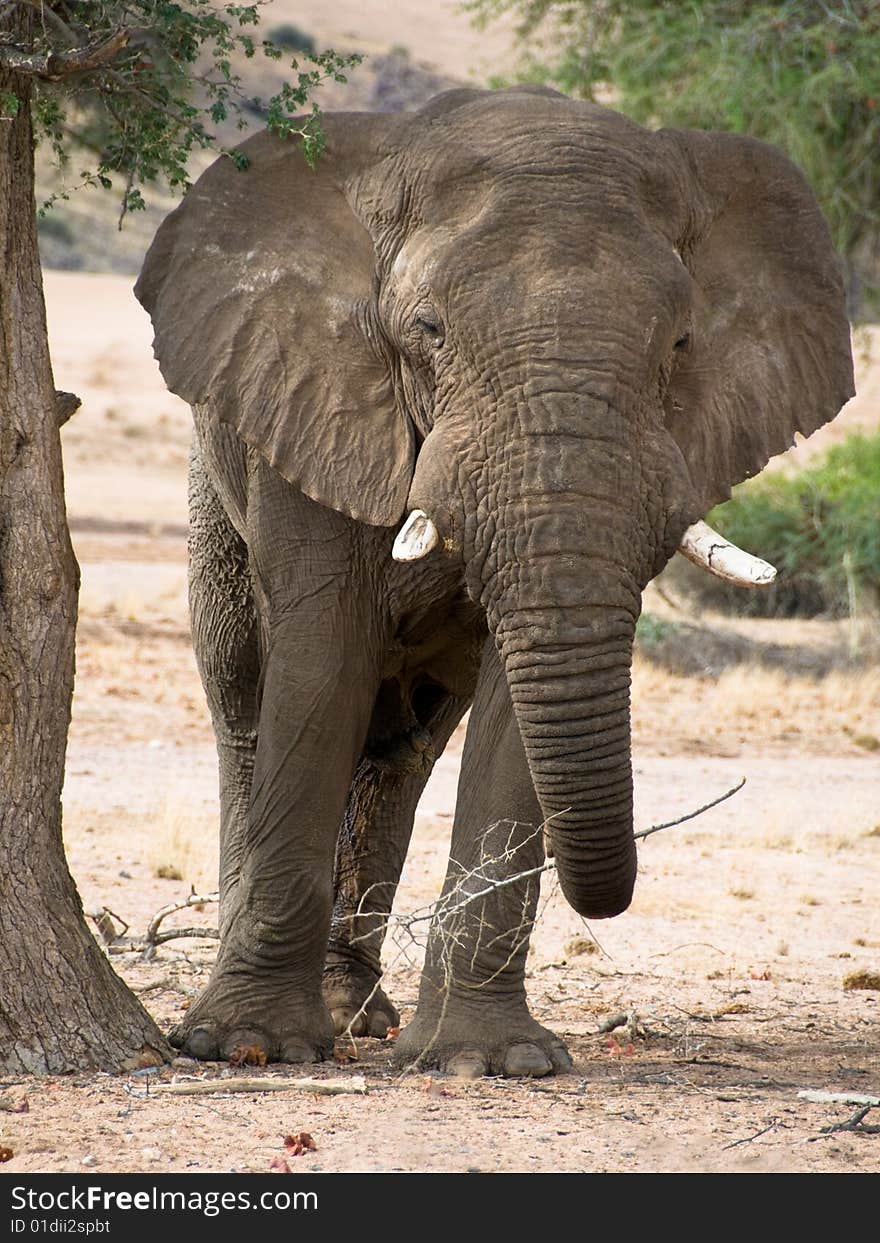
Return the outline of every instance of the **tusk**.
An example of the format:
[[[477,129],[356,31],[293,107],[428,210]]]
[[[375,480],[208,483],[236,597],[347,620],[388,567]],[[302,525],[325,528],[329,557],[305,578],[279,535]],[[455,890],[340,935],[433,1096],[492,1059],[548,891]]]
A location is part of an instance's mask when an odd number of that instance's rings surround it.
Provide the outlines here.
[[[392,551],[393,559],[400,562],[408,562],[420,559],[439,544],[439,536],[435,523],[421,510],[417,510],[411,512],[395,539]]]
[[[738,586],[751,587],[767,587],[775,580],[777,570],[767,562],[744,551],[724,538],[703,521],[698,521],[687,529],[677,551],[697,565],[723,580]]]

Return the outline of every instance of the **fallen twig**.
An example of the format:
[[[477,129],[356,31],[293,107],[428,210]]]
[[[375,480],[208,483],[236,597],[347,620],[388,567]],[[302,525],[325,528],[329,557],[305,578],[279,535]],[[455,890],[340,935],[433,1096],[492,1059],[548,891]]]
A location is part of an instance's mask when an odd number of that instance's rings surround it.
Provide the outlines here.
[[[753,1135],[743,1138],[723,1146],[722,1151],[734,1148],[739,1145],[751,1142],[773,1130],[778,1125],[778,1119],[773,1118],[768,1126]]]
[[[606,1020],[596,1028],[597,1034],[607,1034],[627,1025],[628,1017],[627,1013],[619,1013]]]
[[[836,1093],[814,1090],[804,1090],[797,1093],[797,1098],[817,1103],[846,1104],[874,1106],[880,1106],[880,1096],[876,1096],[854,1093]]]
[[[609,1034],[621,1028],[626,1029],[628,1039],[632,1042],[639,1038],[648,1038],[651,1034],[648,1028],[643,1025],[634,1009],[624,1013],[620,1013],[611,1017],[598,1026],[596,1030],[597,1034]]]
[[[192,893],[182,902],[168,904],[156,912],[147,928],[144,939],[145,949],[151,949],[174,938],[189,937],[201,937],[211,939],[219,939],[219,931],[215,928],[195,928],[175,929],[160,933],[159,928],[164,919],[176,912],[190,907],[219,902],[219,893],[214,892],[206,895]]]
[[[230,1093],[249,1093],[299,1091],[318,1095],[367,1094],[367,1085],[364,1076],[354,1076],[344,1079],[284,1078],[267,1076],[260,1078],[236,1078],[189,1081],[153,1085],[150,1094],[192,1095]]]
[[[174,939],[192,938],[219,939],[219,929],[212,927],[188,927],[172,929],[158,934],[153,938],[145,941],[145,948],[155,947]]]
[[[829,1125],[819,1129],[824,1134],[829,1134],[837,1132],[852,1132],[864,1134],[880,1134],[880,1125],[867,1124],[862,1121],[869,1112],[878,1106],[871,1104],[860,1107],[848,1121]]]
[[[165,975],[159,979],[142,986],[134,986],[133,991],[140,996],[155,991],[166,988],[172,990],[177,988],[176,982],[172,980],[169,976]]]
[[[710,943],[702,941],[691,941],[672,947],[665,951],[658,951],[648,956],[649,959],[660,957],[670,956],[682,949],[692,947],[703,947],[712,949],[716,953],[726,956],[727,952]]]
[[[105,906],[90,912],[89,916],[92,920],[106,945],[111,945],[126,933],[130,925],[114,912]],[[117,931],[114,920],[120,924],[121,928]]]

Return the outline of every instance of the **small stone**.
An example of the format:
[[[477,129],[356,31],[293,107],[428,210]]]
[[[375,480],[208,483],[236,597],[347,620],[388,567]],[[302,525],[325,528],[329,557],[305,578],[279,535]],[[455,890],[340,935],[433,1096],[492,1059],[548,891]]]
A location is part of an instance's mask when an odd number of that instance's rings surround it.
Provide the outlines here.
[[[162,1156],[160,1149],[153,1147],[144,1147],[141,1151],[143,1158],[147,1161],[154,1163],[160,1161]]]
[[[96,1167],[97,1163],[97,1158],[92,1154],[86,1154],[81,1160],[81,1165],[88,1168]]]

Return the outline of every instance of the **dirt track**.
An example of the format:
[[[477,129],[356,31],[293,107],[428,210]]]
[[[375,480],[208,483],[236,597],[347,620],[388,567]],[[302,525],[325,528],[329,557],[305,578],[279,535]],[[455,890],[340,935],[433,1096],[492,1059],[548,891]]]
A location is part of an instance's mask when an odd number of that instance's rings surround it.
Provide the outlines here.
[[[821,1135],[820,1127],[850,1118],[855,1106],[809,1104],[796,1098],[802,1088],[878,1094],[879,992],[843,990],[845,975],[880,963],[875,877],[880,863],[875,761],[820,757],[789,759],[646,756],[637,759],[638,823],[674,817],[748,773],[749,786],[722,808],[643,843],[638,897],[627,915],[586,929],[549,884],[535,939],[527,988],[536,1017],[564,1035],[576,1060],[572,1075],[529,1083],[400,1078],[389,1069],[390,1044],[358,1040],[358,1061],[316,1069],[320,1077],[368,1076],[369,1096],[184,1098],[146,1097],[150,1084],[176,1076],[266,1074],[182,1063],[172,1070],[132,1076],[87,1076],[13,1088],[14,1099],[27,1092],[29,1113],[2,1116],[3,1138],[18,1154],[7,1170],[78,1170],[86,1163],[105,1170],[265,1170],[283,1151],[283,1136],[305,1129],[314,1137],[318,1150],[288,1162],[295,1170],[879,1170],[878,1138],[862,1134]],[[210,743],[172,737],[74,746],[65,801],[70,856],[88,909],[105,904],[141,933],[154,910],[188,891],[212,867],[213,759]],[[397,909],[412,912],[436,897],[444,868],[458,756],[456,747],[440,764],[422,805]],[[163,1024],[176,1020],[206,975],[212,942],[173,942],[146,964],[135,953],[115,958],[124,975]],[[401,934],[389,943],[389,989],[408,1017],[415,1001],[419,947]],[[640,1031],[598,1035],[597,1027],[614,1015],[633,1012]],[[183,882],[157,877],[161,866],[179,866]],[[210,924],[210,908],[186,920]],[[181,833],[196,841],[188,858]]]

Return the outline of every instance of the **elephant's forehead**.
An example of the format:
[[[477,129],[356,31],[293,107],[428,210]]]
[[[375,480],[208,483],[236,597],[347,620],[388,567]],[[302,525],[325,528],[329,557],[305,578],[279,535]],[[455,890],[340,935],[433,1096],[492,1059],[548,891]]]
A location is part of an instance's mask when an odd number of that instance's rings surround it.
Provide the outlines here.
[[[414,151],[420,180],[435,192],[438,186],[454,181],[488,179],[496,185],[508,178],[516,182],[544,175],[589,180],[591,173],[609,174],[627,182],[641,177],[656,160],[651,134],[619,114],[584,102],[550,99],[526,95],[485,96],[478,102],[455,111],[425,129]]]
[[[630,213],[664,217],[674,229],[684,201],[676,174],[652,134],[607,110],[563,100],[564,106],[538,98],[539,112],[534,111],[535,97],[522,96],[532,107],[487,109],[485,105],[460,109],[421,137],[411,159],[411,204],[417,205],[417,215],[424,224],[465,226],[490,219],[540,219],[547,223],[551,215],[601,218]]]
[[[520,282],[520,293],[533,301],[538,297],[537,270],[541,273],[540,289],[551,299],[573,295],[579,269],[590,286],[595,275],[613,277],[621,290],[640,271],[644,277],[654,270],[663,283],[682,282],[684,270],[672,247],[676,225],[670,216],[656,218],[632,190],[602,191],[579,182],[561,180],[548,198],[532,185],[521,191],[515,182],[490,182],[469,195],[457,195],[447,210],[432,202],[397,250],[391,272],[399,288],[450,284],[470,288],[474,282],[486,290],[494,278],[508,293]]]

